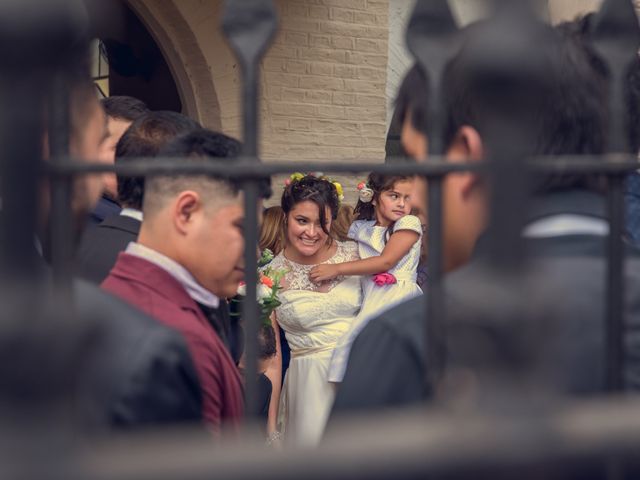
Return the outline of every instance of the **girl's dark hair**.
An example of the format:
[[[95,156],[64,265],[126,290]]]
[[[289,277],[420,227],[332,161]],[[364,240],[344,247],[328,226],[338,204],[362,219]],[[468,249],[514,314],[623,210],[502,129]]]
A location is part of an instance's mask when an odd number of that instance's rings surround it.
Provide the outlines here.
[[[332,236],[327,227],[326,208],[329,207],[332,221],[337,218],[340,203],[336,188],[330,181],[308,175],[297,181],[294,181],[284,189],[281,202],[281,207],[286,217],[297,204],[306,201],[310,201],[314,203],[318,206],[321,227],[325,234]]]
[[[375,209],[373,202],[378,200],[381,193],[392,189],[397,182],[406,181],[411,180],[412,176],[387,175],[372,173],[368,176],[367,182],[367,186],[374,191],[372,202],[365,203],[359,200],[355,208],[355,215],[357,220],[376,220]]]

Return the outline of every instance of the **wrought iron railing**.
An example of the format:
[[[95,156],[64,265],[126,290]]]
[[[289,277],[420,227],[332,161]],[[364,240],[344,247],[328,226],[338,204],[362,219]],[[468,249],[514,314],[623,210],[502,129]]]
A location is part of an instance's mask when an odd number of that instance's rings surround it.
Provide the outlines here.
[[[638,168],[635,152],[629,152],[624,135],[624,75],[638,48],[640,31],[631,0],[606,0],[597,17],[593,41],[605,60],[612,79],[610,154],[604,157],[571,157],[503,162],[510,149],[497,153],[481,165],[452,164],[444,161],[442,93],[441,79],[447,63],[458,47],[456,27],[446,0],[419,0],[407,31],[409,49],[430,77],[430,161],[422,164],[333,161],[324,162],[260,163],[258,146],[259,118],[259,63],[277,29],[277,16],[272,0],[227,0],[222,27],[239,60],[243,75],[243,155],[234,166],[222,167],[173,159],[132,161],[114,167],[76,162],[69,155],[69,94],[65,80],[67,54],[87,40],[77,2],[60,0],[8,0],[0,4],[0,117],[2,202],[0,260],[2,267],[2,298],[24,314],[24,322],[32,321],[33,289],[39,278],[31,257],[37,215],[36,186],[42,171],[40,145],[43,96],[41,76],[34,80],[33,70],[38,68],[51,86],[48,119],[52,161],[43,168],[52,180],[53,270],[59,316],[72,315],[71,176],[111,171],[123,176],[218,173],[244,180],[246,222],[246,279],[248,300],[256,297],[257,202],[261,177],[301,170],[346,173],[374,172],[424,175],[428,181],[429,257],[425,326],[429,371],[436,375],[443,369],[444,333],[442,211],[443,181],[448,174],[476,169],[492,174],[497,198],[493,202],[489,237],[501,255],[491,260],[498,275],[518,263],[511,244],[519,242],[520,228],[511,221],[514,211],[521,210],[521,179],[531,172],[601,174],[609,178],[609,233],[606,316],[606,386],[612,393],[622,390],[623,352],[623,177]],[[365,478],[407,477],[429,473],[457,473],[485,467],[524,467],[552,461],[629,456],[640,443],[639,404],[616,401],[614,397],[590,405],[557,403],[557,408],[535,417],[518,418],[479,413],[459,418],[444,411],[418,411],[399,416],[347,420],[328,444],[317,451],[277,455],[266,451],[249,434],[244,449],[222,447],[213,454],[203,438],[185,433],[128,439],[125,456],[115,442],[93,447],[90,453],[78,448],[62,472],[93,478],[267,478]],[[247,379],[256,377],[258,305],[251,301],[243,313],[247,332]],[[1,384],[6,386],[3,417],[10,417],[21,401],[17,392],[35,378],[12,379],[3,365]],[[524,17],[527,1],[498,1],[500,12],[515,22]],[[257,414],[255,384],[247,382],[248,416]],[[519,35],[520,23],[502,25],[514,36]],[[11,322],[4,322],[2,338],[12,338]],[[495,54],[489,47],[483,55]]]

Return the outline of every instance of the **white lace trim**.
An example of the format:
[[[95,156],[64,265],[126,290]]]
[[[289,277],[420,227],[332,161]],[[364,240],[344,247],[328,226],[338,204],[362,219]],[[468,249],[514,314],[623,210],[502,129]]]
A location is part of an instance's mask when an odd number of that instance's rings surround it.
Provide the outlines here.
[[[290,260],[285,257],[283,251],[274,258],[274,260],[268,266],[275,269],[283,269],[287,270],[284,280],[284,290],[302,290],[315,292],[320,291],[326,292],[331,290],[345,279],[340,277],[320,285],[314,283],[310,280],[309,275],[310,271],[316,265],[307,265],[299,264]],[[334,264],[347,262],[359,259],[356,242],[336,242],[338,246],[336,253],[328,260],[321,263],[326,264]]]

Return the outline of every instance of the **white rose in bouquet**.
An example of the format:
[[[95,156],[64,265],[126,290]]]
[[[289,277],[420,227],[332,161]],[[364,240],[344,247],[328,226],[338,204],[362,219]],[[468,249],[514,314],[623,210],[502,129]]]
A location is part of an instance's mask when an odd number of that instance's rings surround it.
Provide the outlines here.
[[[263,284],[261,283],[257,285],[257,293],[256,298],[260,303],[264,298],[269,297],[271,293],[271,289]],[[238,285],[237,294],[241,296],[246,296],[246,283],[242,283]]]

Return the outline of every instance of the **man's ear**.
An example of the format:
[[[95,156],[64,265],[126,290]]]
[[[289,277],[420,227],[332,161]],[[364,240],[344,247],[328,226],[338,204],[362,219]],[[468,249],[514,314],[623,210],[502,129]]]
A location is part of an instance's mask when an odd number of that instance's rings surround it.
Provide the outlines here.
[[[447,150],[447,156],[450,160],[457,161],[478,161],[483,159],[484,153],[483,143],[479,133],[474,127],[468,126],[462,126],[456,134],[453,141]]]
[[[458,131],[449,149],[447,155],[451,160],[461,162],[474,162],[481,161],[484,157],[484,149],[482,139],[478,131],[474,128],[470,126],[463,126]],[[481,178],[478,174],[472,173],[464,174],[464,179],[461,185],[461,192],[464,197],[468,197],[471,192],[481,183]]]
[[[201,199],[198,193],[193,191],[185,191],[180,193],[174,203],[173,221],[176,228],[182,235],[186,234],[193,223],[193,215],[197,212],[202,209],[202,204]]]

